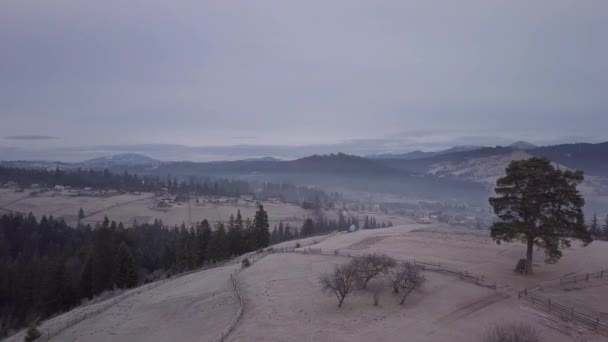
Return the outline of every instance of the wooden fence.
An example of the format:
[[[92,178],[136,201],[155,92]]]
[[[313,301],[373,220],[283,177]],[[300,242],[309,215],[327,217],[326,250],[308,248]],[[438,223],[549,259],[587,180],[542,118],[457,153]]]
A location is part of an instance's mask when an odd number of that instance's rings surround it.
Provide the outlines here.
[[[488,282],[483,275],[472,273],[465,270],[461,270],[436,263],[424,262],[414,259],[410,259],[408,260],[397,260],[403,262],[409,262],[420,266],[424,269],[430,271],[446,273],[452,275],[457,276],[461,279],[472,283],[479,286],[490,288],[496,290],[498,285],[494,282]],[[370,253],[358,253],[349,251],[335,250],[323,250],[320,248],[306,248],[298,250],[290,249],[285,250],[284,252],[292,252],[306,254],[326,255],[358,258]]]
[[[225,339],[234,328],[241,317],[243,313],[243,300],[241,296],[240,291],[238,287],[236,275],[238,271],[235,271],[230,277],[234,292],[238,300],[239,306],[235,315],[226,327],[222,331],[219,336],[214,339],[213,342],[223,342]]]
[[[239,306],[235,315],[225,328],[221,331],[220,335],[215,338],[212,342],[223,342],[225,339],[234,328],[243,314],[244,308],[244,302],[239,290],[237,276],[242,269],[237,269],[230,275],[230,279],[232,284],[233,290],[238,300]],[[243,259],[247,258],[251,265],[270,253],[274,253],[275,249],[270,248],[261,253],[257,252],[252,252],[242,256],[235,259],[237,262],[241,262]]]
[[[541,295],[544,289],[559,287],[575,284],[581,282],[588,282],[594,279],[608,279],[608,270],[601,270],[601,271],[579,275],[565,277],[541,283],[536,287],[529,289],[525,289],[518,293],[518,298],[528,301],[535,307],[559,316],[565,320],[574,322],[599,333],[608,336],[608,320],[601,318],[599,314],[591,312],[582,308],[577,308],[562,304],[547,296]]]

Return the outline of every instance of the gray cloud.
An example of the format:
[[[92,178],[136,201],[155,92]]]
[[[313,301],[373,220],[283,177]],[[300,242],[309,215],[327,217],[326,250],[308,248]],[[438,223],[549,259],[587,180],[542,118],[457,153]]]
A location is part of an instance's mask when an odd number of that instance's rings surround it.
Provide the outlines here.
[[[4,139],[11,140],[29,140],[33,141],[42,140],[50,140],[57,139],[57,137],[42,135],[14,135],[12,136],[5,136]]]
[[[0,135],[27,135],[35,126],[63,138],[47,141],[52,147],[161,144],[211,147],[251,143],[250,136],[261,146],[330,146],[373,151],[379,150],[438,149],[450,144],[500,143],[514,140],[559,141],[574,136],[608,140],[605,128],[608,123],[608,46],[606,42],[608,3],[604,0],[574,1],[569,0],[511,1],[466,0],[453,2],[335,0],[229,2],[186,0],[178,3],[156,0],[82,2],[74,0],[39,2],[8,0],[0,2],[0,117],[4,119]]]

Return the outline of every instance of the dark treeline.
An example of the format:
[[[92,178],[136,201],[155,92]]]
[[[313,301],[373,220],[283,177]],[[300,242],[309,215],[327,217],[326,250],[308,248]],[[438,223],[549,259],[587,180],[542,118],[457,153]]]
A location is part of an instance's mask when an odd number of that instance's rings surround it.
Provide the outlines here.
[[[283,222],[279,222],[279,224],[274,226],[271,235],[271,243],[274,244],[295,239],[317,235],[326,234],[335,231],[347,231],[353,225],[354,225],[363,229],[372,229],[392,227],[392,222],[382,223],[378,224],[375,218],[373,217],[366,216],[362,227],[360,227],[358,218],[354,217],[345,217],[340,211],[338,220],[331,219],[321,216],[316,220],[307,218],[299,230],[295,229],[292,229],[288,223],[284,225]]]
[[[179,179],[170,175],[163,177],[152,175],[139,175],[126,172],[120,173],[114,173],[107,170],[78,169],[72,170],[64,170],[24,169],[5,167],[0,167],[0,183],[13,182],[24,188],[28,187],[32,184],[37,184],[44,188],[52,188],[57,185],[68,186],[76,188],[88,187],[106,190],[110,189],[129,192],[154,192],[164,189],[173,194],[187,194],[235,197],[242,195],[250,195],[257,199],[279,198],[283,202],[301,205],[308,209],[323,207],[333,207],[337,202],[342,201],[342,195],[338,193],[328,194],[321,190],[313,187],[298,186],[291,184],[284,184],[264,183],[257,185],[244,180],[223,178],[193,177],[186,179]]]
[[[127,288],[158,279],[163,276],[194,269],[268,246],[270,242],[267,212],[260,206],[253,219],[243,219],[239,211],[227,224],[218,223],[212,228],[206,219],[192,227],[166,227],[160,220],[150,224],[137,224],[126,230],[122,224],[106,219],[95,227],[88,226],[70,227],[62,220],[46,217],[37,220],[33,215],[4,215],[0,217],[0,311],[0,336],[78,305],[86,298],[91,298],[105,291],[121,288]]]
[[[338,203],[344,203],[343,197],[340,193],[334,192],[329,194],[323,191],[313,187],[306,187],[287,184],[263,183],[260,190],[256,192],[256,196],[262,199],[278,198],[283,202],[296,204],[300,205],[306,209],[318,209],[322,207],[328,207],[333,208]]]

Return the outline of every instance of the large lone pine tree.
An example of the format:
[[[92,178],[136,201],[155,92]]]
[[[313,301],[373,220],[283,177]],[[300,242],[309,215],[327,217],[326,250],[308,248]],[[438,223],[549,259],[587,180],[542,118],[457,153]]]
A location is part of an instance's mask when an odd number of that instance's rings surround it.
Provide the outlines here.
[[[582,209],[584,201],[576,186],[583,181],[583,173],[579,171],[560,170],[553,167],[548,159],[540,158],[532,158],[527,160],[514,161],[506,168],[506,176],[497,180],[497,186],[495,190],[497,196],[489,199],[494,211],[501,221],[494,223],[491,229],[491,235],[497,243],[519,240],[527,244],[526,263],[525,274],[532,274],[533,253],[534,245],[544,250],[547,257],[546,262],[557,262],[562,256],[561,247],[569,247],[572,239],[580,239],[585,246],[592,242],[592,238],[586,226]]]

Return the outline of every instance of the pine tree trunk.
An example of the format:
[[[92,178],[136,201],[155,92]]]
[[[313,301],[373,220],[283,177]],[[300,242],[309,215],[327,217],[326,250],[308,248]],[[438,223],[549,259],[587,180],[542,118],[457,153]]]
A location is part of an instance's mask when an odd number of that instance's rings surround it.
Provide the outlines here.
[[[526,267],[525,274],[532,274],[533,266],[533,249],[534,245],[533,243],[534,239],[532,238],[528,238],[527,241],[527,246],[526,263]]]

